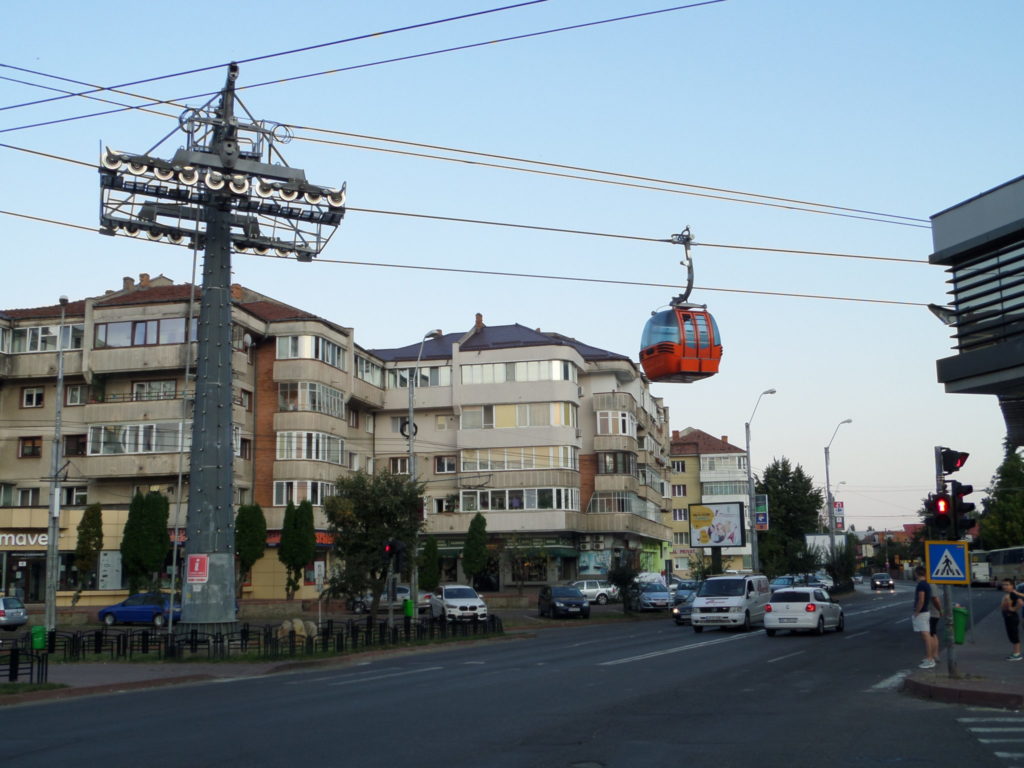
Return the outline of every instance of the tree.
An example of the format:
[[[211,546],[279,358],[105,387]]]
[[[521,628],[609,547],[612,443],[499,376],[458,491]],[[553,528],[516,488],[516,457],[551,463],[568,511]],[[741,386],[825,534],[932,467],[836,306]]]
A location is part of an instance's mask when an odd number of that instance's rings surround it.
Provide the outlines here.
[[[266,548],[267,528],[265,516],[260,505],[256,504],[239,506],[235,522],[235,539],[238,569],[236,581],[236,597],[241,597],[243,578],[258,560],[264,556]]]
[[[462,551],[462,566],[468,581],[473,585],[477,576],[484,571],[488,564],[489,556],[487,548],[486,518],[478,511],[471,521],[469,527]]]
[[[608,571],[607,580],[616,587],[618,588],[623,607],[623,612],[629,614],[632,604],[630,591],[634,584],[638,571],[630,565],[622,563],[613,567]]]
[[[169,513],[169,501],[159,492],[151,491],[144,496],[139,490],[130,503],[128,517],[125,524],[120,549],[122,557],[122,569],[128,580],[129,590],[135,592],[156,588],[158,582],[158,575],[163,569],[171,544],[167,528]]]
[[[78,586],[72,598],[72,606],[76,605],[80,598],[82,591],[93,582],[98,569],[98,557],[103,547],[102,508],[100,504],[95,503],[86,507],[81,520],[77,528],[77,542],[75,552],[75,565],[79,575]]]
[[[530,565],[536,561],[541,563],[546,573],[547,559],[547,553],[541,548],[534,545],[534,537],[512,534],[505,539],[504,550],[508,557],[513,581],[516,586],[519,595],[523,595],[524,583],[530,571]]]
[[[817,557],[807,549],[805,535],[816,530],[819,510],[823,502],[822,491],[814,487],[811,479],[798,464],[794,470],[787,458],[773,460],[756,484],[756,492],[768,495],[771,514],[769,531],[757,533],[759,556],[762,569],[770,576],[788,573],[804,573],[814,571],[818,565]]]
[[[440,584],[440,555],[436,538],[432,536],[427,536],[418,564],[419,568],[418,572],[420,589],[427,591],[432,591]]]
[[[985,549],[996,549],[1018,545],[1024,541],[1024,462],[1014,446],[1007,439],[1004,443],[1004,459],[993,478],[992,486],[989,492],[989,497],[983,505],[984,512],[980,517],[980,536]]]
[[[377,612],[380,594],[384,591],[388,565],[384,553],[385,542],[396,538],[406,543],[408,553],[414,551],[421,526],[421,497],[424,486],[405,475],[398,475],[385,471],[372,475],[361,471],[339,479],[336,485],[336,495],[327,498],[324,510],[332,536],[336,565],[330,579],[329,594],[336,597],[355,597],[369,592],[373,597],[371,613]]]
[[[285,567],[287,575],[286,584],[286,598],[291,601],[301,585],[306,565],[312,561],[315,555],[315,532],[312,503],[308,500],[303,500],[297,507],[291,502],[287,505],[282,526],[278,557]]]

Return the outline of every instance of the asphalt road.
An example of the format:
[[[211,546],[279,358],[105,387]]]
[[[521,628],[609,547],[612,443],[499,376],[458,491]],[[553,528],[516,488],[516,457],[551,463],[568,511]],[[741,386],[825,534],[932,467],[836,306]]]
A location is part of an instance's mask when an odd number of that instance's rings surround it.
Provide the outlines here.
[[[979,711],[916,700],[896,693],[900,679],[921,657],[920,643],[909,626],[911,592],[903,586],[895,594],[861,591],[846,601],[846,631],[823,636],[706,631],[700,635],[669,621],[587,623],[538,631],[536,636],[411,654],[383,656],[344,667],[77,699],[5,709],[0,718],[0,739],[6,764],[21,766],[87,765],[204,766],[298,765],[415,766],[624,768],[667,766],[798,768],[805,766],[1010,766],[1007,748],[979,739],[978,723],[989,717],[1024,727],[1024,715]],[[974,592],[974,607],[979,617],[997,605],[997,594]]]

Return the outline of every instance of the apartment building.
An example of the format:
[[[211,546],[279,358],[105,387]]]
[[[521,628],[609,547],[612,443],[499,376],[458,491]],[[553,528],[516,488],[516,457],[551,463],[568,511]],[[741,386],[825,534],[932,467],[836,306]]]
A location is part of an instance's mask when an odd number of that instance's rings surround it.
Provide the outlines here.
[[[458,558],[471,520],[478,511],[486,518],[491,562],[480,583],[493,588],[604,575],[616,564],[627,563],[646,570],[659,569],[670,535],[663,521],[668,414],[661,400],[650,395],[648,382],[629,358],[561,335],[516,325],[487,326],[479,313],[468,331],[422,341],[416,343],[396,349],[372,349],[371,354],[384,361],[387,379],[384,407],[378,417],[377,460],[397,472],[407,471],[408,444],[401,432],[408,413],[408,381],[418,357],[422,360],[414,389],[416,474],[425,484],[425,534],[437,537],[446,580],[464,580]]]
[[[744,450],[730,444],[725,436],[717,438],[694,427],[672,431],[669,446],[670,475],[669,484],[671,507],[666,516],[666,523],[671,529],[672,541],[671,556],[674,572],[689,576],[697,559],[706,558],[710,562],[711,548],[696,546],[691,539],[689,510],[692,505],[742,502],[745,512],[748,500],[747,469],[747,457]],[[724,570],[750,570],[752,561],[751,554],[749,520],[746,520],[744,546],[722,548],[722,566]]]
[[[479,315],[469,331],[424,342],[415,395],[417,476],[425,481],[424,530],[440,539],[448,580],[462,578],[457,559],[470,520],[478,510],[486,516],[494,558],[486,576],[493,587],[604,573],[618,561],[655,569],[670,538],[663,521],[668,413],[631,359],[552,333],[542,333],[518,325],[487,328]],[[59,551],[61,563],[58,602],[65,605],[79,584],[73,560],[78,524],[87,503],[103,507],[104,545],[98,579],[85,587],[84,604],[106,603],[123,585],[118,548],[133,493],[157,490],[170,498],[172,537],[182,542],[187,507],[194,325],[199,289],[143,274],[102,296],[50,306],[0,311],[0,591],[43,600],[58,355],[63,357],[64,398],[61,410]],[[275,554],[286,504],[309,499],[317,512],[318,548],[299,597],[313,597],[318,560],[328,569],[331,549],[321,506],[343,472],[381,468],[408,473],[408,442],[401,431],[408,412],[409,377],[421,350],[419,341],[405,348],[369,351],[355,344],[355,331],[235,284],[232,288],[234,463],[232,478],[236,503],[260,503],[268,522],[268,550],[243,585],[246,596],[271,599],[284,596],[285,573]]]

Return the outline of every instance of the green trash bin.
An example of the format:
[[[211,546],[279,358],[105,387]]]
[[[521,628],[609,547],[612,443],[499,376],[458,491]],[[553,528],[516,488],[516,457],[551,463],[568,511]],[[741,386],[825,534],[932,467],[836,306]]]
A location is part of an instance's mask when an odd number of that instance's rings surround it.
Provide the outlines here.
[[[953,606],[953,618],[954,640],[956,644],[963,644],[965,639],[969,616],[969,611],[965,608],[961,606]]]
[[[415,618],[415,612],[414,601],[410,599],[404,599],[403,602],[403,615],[406,617]]]
[[[34,650],[45,650],[47,646],[46,639],[46,627],[39,625],[35,626],[32,626],[30,631],[31,643],[31,648]]]

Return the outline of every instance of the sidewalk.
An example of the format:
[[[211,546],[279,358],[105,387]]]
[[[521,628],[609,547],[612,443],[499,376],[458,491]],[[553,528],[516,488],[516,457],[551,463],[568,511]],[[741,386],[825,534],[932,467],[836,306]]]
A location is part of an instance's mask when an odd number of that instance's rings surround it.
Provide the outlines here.
[[[1006,662],[1010,649],[1000,611],[995,609],[975,625],[973,631],[968,631],[964,644],[955,646],[955,652],[958,677],[950,678],[947,653],[943,647],[940,663],[933,669],[927,670],[915,668],[903,682],[902,691],[911,695],[943,702],[1011,709],[1024,709],[1024,662]]]

